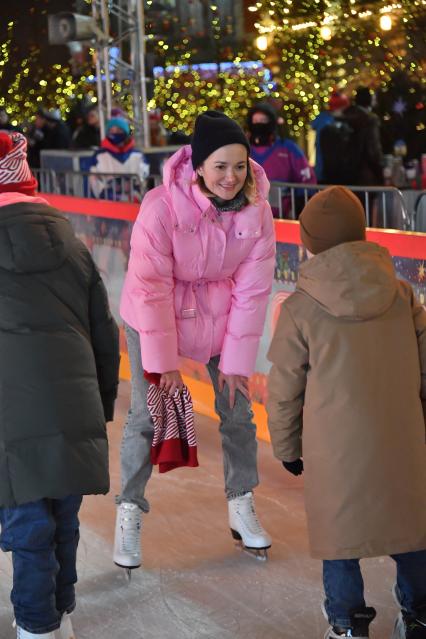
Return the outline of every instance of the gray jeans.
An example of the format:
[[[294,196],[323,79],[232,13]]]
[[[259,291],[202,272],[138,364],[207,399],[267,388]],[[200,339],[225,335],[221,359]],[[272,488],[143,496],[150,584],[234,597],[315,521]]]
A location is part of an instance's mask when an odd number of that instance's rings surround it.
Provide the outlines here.
[[[131,391],[131,404],[124,430],[121,448],[121,495],[117,496],[117,503],[126,502],[136,503],[145,512],[149,512],[149,504],[145,496],[145,488],[152,472],[152,465],[150,459],[150,452],[153,435],[153,424],[146,403],[148,383],[144,377],[141,358],[139,334],[129,326],[125,326],[132,378]],[[215,393],[215,409],[220,419],[219,429],[222,438],[225,490],[228,500],[252,490],[258,483],[256,429],[250,404],[242,394],[237,391],[234,409],[229,408],[229,396],[227,386],[221,394],[218,389],[219,355],[209,361],[207,368],[213,384]]]

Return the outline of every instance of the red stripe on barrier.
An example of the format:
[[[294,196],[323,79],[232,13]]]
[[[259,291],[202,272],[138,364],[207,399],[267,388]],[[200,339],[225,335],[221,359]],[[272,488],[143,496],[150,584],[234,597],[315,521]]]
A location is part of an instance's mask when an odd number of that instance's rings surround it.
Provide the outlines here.
[[[369,229],[367,232],[367,239],[380,245],[386,247],[393,256],[406,257],[416,259],[426,259],[426,234],[419,233],[403,232],[392,230],[387,230]]]
[[[115,202],[105,200],[82,198],[44,193],[39,194],[48,201],[50,205],[64,212],[98,217],[118,219],[133,221],[136,219],[140,206],[138,203]]]
[[[426,234],[420,233],[404,232],[395,230],[381,229],[367,229],[367,239],[380,245],[386,247],[393,256],[405,257],[417,259],[426,259]],[[300,240],[299,225],[297,221],[277,220],[275,222],[276,237],[278,242],[296,244],[301,244]]]
[[[84,215],[132,221],[136,219],[140,205],[136,203],[116,202],[95,199],[81,198],[43,193],[42,196],[54,207],[65,212]],[[392,255],[418,259],[426,259],[426,234],[379,229],[368,229],[367,234],[368,239],[387,248]],[[278,242],[296,244],[300,244],[299,222],[290,220],[275,220],[276,238]]]

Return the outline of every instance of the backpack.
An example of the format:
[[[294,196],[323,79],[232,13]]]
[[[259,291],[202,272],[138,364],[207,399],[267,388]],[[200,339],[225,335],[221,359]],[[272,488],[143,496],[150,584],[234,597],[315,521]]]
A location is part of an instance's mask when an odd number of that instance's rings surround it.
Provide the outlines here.
[[[323,182],[327,184],[334,184],[357,185],[362,164],[363,148],[363,132],[359,129],[355,130],[344,118],[340,119],[336,119],[324,127],[320,134],[320,145],[323,161]]]

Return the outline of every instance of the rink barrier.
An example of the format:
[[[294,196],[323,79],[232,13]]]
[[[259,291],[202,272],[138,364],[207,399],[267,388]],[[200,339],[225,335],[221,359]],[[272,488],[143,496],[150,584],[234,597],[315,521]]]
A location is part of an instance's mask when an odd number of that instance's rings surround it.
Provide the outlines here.
[[[41,194],[53,206],[66,213],[77,234],[88,246],[103,276],[108,292],[113,314],[121,324],[118,314],[119,300],[129,252],[132,223],[137,215],[139,206],[135,204],[111,202],[49,194]],[[267,375],[269,368],[266,354],[276,323],[282,302],[295,288],[299,264],[305,259],[305,252],[300,243],[299,226],[298,222],[286,220],[275,220],[277,252],[275,276],[266,318],[264,334],[261,340],[256,365],[256,372],[250,380],[250,388],[253,399],[253,407],[259,439],[269,441],[265,408]],[[409,281],[421,303],[426,304],[426,234],[390,230],[368,229],[367,238],[387,248],[393,257],[398,276]],[[213,391],[204,365],[184,359],[181,369],[186,383],[190,389],[193,397],[195,410],[216,420]],[[120,325],[120,348],[122,356],[120,374],[123,379],[130,379],[130,370],[123,327]]]
[[[408,211],[402,192],[395,187],[377,186],[354,186],[348,185],[347,188],[359,197],[365,211],[368,226],[405,230],[415,230],[415,211]],[[279,219],[289,218],[295,220],[297,216],[297,211],[301,209],[314,194],[329,187],[329,185],[299,183],[271,182],[269,201]]]
[[[106,201],[139,203],[147,191],[161,183],[160,175],[151,175],[142,179],[138,174],[123,174],[88,171],[78,171],[51,169],[31,169],[38,182],[39,190],[45,193],[75,197],[97,199]]]
[[[161,175],[153,174],[143,179],[138,174],[125,174],[101,173],[90,171],[61,170],[56,168],[32,169],[38,181],[40,192],[77,197],[92,198],[110,201],[140,202],[146,192],[161,183]],[[408,230],[424,230],[417,225],[416,206],[407,207],[407,203],[401,191],[394,187],[380,186],[348,186],[360,199],[364,206],[368,226]],[[321,190],[326,189],[327,185],[279,182],[271,182],[269,200],[274,211],[274,215],[280,219],[297,219],[297,214],[312,195]]]

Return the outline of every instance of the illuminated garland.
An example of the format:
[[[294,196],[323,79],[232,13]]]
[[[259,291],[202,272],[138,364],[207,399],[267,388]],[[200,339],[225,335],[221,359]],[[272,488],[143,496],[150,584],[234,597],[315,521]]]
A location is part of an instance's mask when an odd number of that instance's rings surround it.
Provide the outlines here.
[[[266,82],[265,71],[261,68],[254,75],[247,73],[239,64],[242,60],[237,57],[233,71],[221,71],[212,77],[203,77],[203,73],[188,66],[188,57],[183,61],[178,61],[173,72],[168,76],[156,78],[154,96],[149,105],[149,109],[160,109],[163,114],[163,120],[167,130],[191,133],[196,115],[201,111],[209,109],[215,109],[224,111],[231,117],[243,123],[249,107],[254,101],[265,99],[266,95],[264,86]]]
[[[186,33],[186,26],[182,27],[182,40],[173,47],[163,40],[151,45],[165,65],[176,65],[172,73],[156,79],[149,107],[162,110],[165,127],[171,131],[191,132],[195,115],[203,109],[218,108],[243,123],[248,109],[257,100],[271,98],[283,113],[290,133],[297,137],[319,111],[323,109],[331,91],[336,87],[350,94],[358,84],[385,89],[395,71],[403,69],[412,80],[426,87],[426,48],[424,42],[426,27],[426,0],[380,0],[367,2],[328,0],[258,0],[249,7],[255,19],[257,31],[267,38],[267,50],[261,53],[250,44],[234,58],[235,72],[221,71],[215,76],[205,77],[192,64],[196,54]],[[10,50],[14,24],[9,22],[7,39],[0,47],[0,80],[6,67],[14,66],[13,80],[2,91],[0,106],[6,105],[13,123],[20,123],[32,117],[38,104],[50,108],[59,108],[65,117],[75,100],[85,97],[96,103],[93,61],[89,58],[80,76],[74,77],[68,65],[53,64],[47,69],[41,69],[36,50],[22,60],[16,60]],[[217,60],[230,60],[232,55],[221,48],[221,25],[217,15],[217,5],[211,4],[213,35],[217,48]],[[257,74],[247,73],[241,65],[242,61],[261,59],[272,71],[274,79],[268,86],[262,68]],[[392,30],[385,32],[380,29],[378,20],[382,14],[392,17]],[[131,112],[131,96],[125,92],[120,99],[127,110]],[[116,93],[126,87],[114,82],[113,89]]]
[[[255,15],[255,25],[259,34],[267,38],[268,46],[264,54],[268,65],[274,70],[277,91],[282,101],[289,130],[296,135],[308,125],[309,121],[323,109],[332,90],[337,88],[351,95],[356,86],[363,84],[376,88],[385,88],[396,70],[402,70],[413,80],[426,85],[426,48],[424,44],[424,36],[426,25],[426,0],[400,0],[396,2],[369,2],[324,0],[322,13],[318,14],[319,3],[306,0],[295,2],[291,0],[261,0],[248,7]],[[381,29],[379,19],[384,16],[390,19],[383,24],[392,27],[388,32]]]

